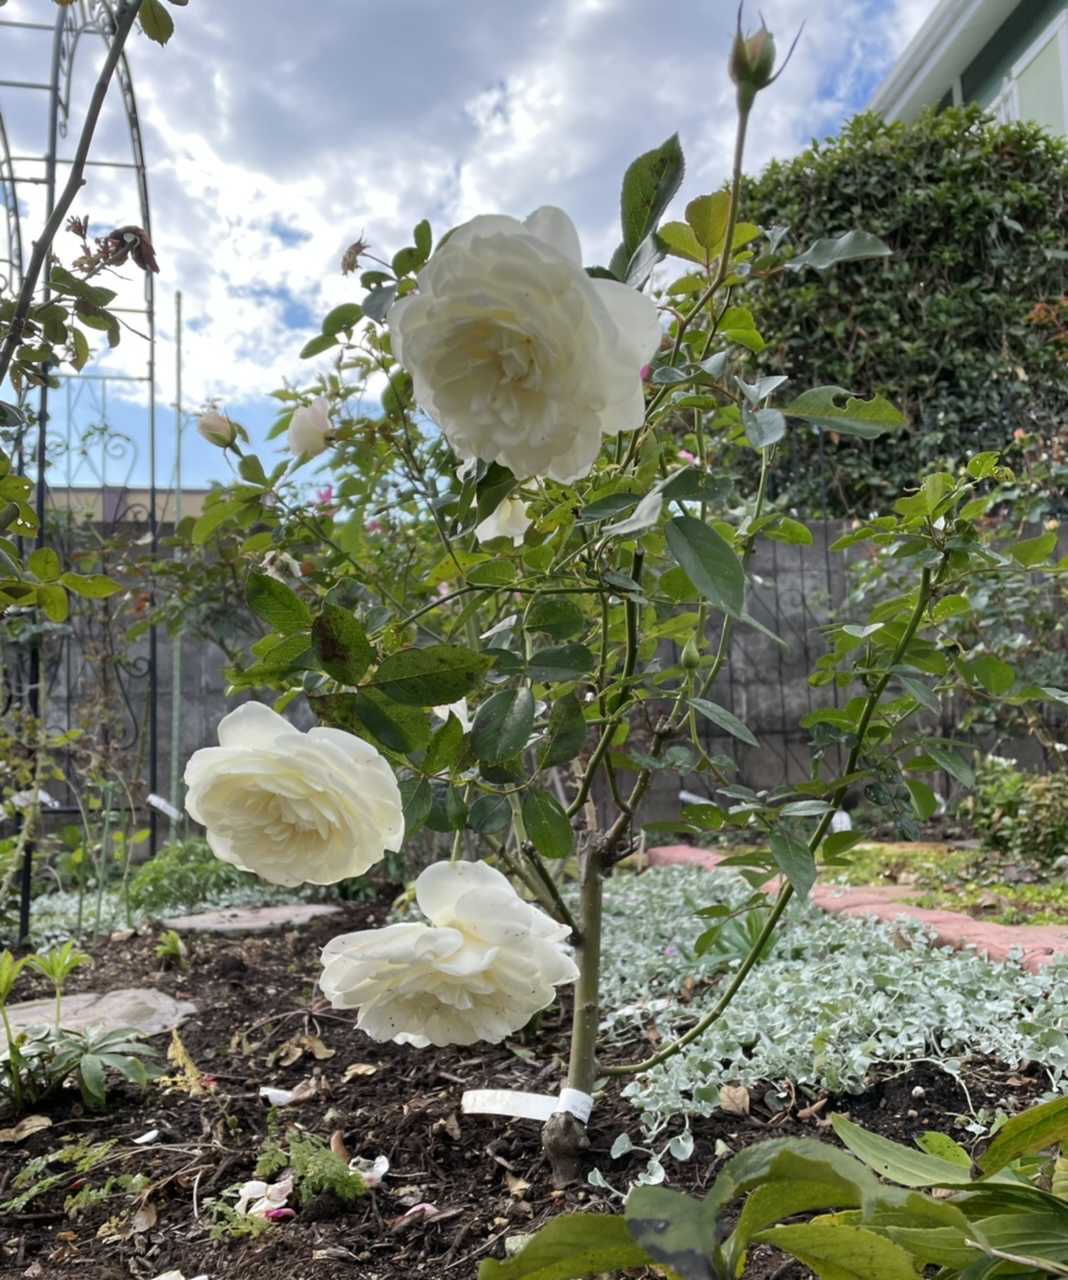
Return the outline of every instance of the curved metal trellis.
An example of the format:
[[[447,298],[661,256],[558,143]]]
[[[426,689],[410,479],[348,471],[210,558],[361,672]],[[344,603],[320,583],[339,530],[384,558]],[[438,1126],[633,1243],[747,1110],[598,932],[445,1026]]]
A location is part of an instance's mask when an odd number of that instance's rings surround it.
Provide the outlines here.
[[[144,374],[124,374],[88,366],[76,375],[52,370],[65,384],[58,393],[44,384],[37,394],[36,437],[28,448],[17,442],[18,460],[35,481],[39,546],[46,541],[68,556],[74,549],[73,495],[89,481],[100,500],[94,527],[102,537],[136,523],[153,555],[157,549],[155,309],[155,278],[145,271],[141,305],[111,308],[119,315],[137,316],[136,327],[147,340]],[[0,184],[4,205],[4,241],[0,243],[0,286],[17,290],[24,270],[20,192],[43,187],[45,219],[53,211],[64,167],[72,162],[60,153],[71,126],[78,67],[87,55],[86,46],[100,41],[109,46],[116,30],[116,6],[109,0],[80,0],[59,10],[53,22],[24,22],[0,18],[0,27],[24,33],[24,42],[50,41],[50,48],[37,51],[49,57],[47,81],[0,77],[0,92],[27,100],[44,93],[47,103],[47,133],[41,154],[13,152],[0,103]],[[89,679],[97,682],[126,720],[109,744],[116,751],[136,751],[140,773],[150,794],[158,790],[158,654],[155,628],[147,632],[147,653],[130,657],[106,646],[102,652],[91,652],[78,638],[79,616],[87,627],[108,603],[80,605],[72,599],[72,623],[67,635],[46,649],[38,631],[14,664],[20,671],[13,694],[21,697],[32,718],[47,717],[51,728],[75,728],[82,693]],[[90,156],[86,169],[129,173],[135,186],[138,223],[152,238],[151,214],[144,143],[131,71],[125,52],[118,60],[109,96],[118,95],[130,143],[130,159]],[[147,495],[144,503],[131,503],[128,489],[139,459],[136,441],[109,426],[108,386],[130,382],[144,384],[146,408]],[[33,847],[26,849],[20,877],[20,938],[28,934]],[[66,482],[66,521],[49,497]],[[144,681],[144,698],[134,697],[130,681]],[[149,808],[152,848],[156,841],[156,812]],[[81,805],[60,803],[59,812],[79,813]],[[91,412],[89,427],[77,425],[85,407]],[[50,295],[45,281],[39,295],[44,301]]]

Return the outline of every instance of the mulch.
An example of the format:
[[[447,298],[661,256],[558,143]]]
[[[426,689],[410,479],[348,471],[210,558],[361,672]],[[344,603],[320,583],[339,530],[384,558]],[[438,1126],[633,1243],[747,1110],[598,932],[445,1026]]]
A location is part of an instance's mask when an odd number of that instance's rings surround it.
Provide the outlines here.
[[[64,1139],[117,1140],[112,1161],[87,1176],[95,1186],[120,1169],[152,1180],[139,1200],[122,1193],[71,1218],[63,1210],[79,1178],[0,1218],[0,1276],[39,1280],[149,1280],[172,1268],[211,1280],[470,1280],[485,1256],[503,1256],[505,1237],[531,1232],[553,1215],[574,1209],[616,1211],[620,1202],[592,1185],[553,1189],[535,1123],[461,1115],[460,1096],[466,1088],[499,1087],[554,1093],[560,1082],[568,1013],[566,1001],[545,1013],[536,1028],[502,1045],[437,1051],[376,1044],[355,1029],[353,1015],[332,1011],[316,993],[319,947],[339,932],[382,924],[389,906],[385,898],[287,934],[238,940],[194,938],[187,972],[159,971],[153,932],[90,944],[94,967],[74,974],[71,991],[149,984],[197,1004],[200,1012],[180,1029],[181,1041],[210,1084],[203,1096],[155,1086],[144,1092],[117,1084],[102,1115],[86,1114],[76,1093],[65,1093],[40,1110],[53,1124],[14,1147],[0,1145],[0,1204],[13,1194],[10,1182],[28,1159],[56,1149]],[[783,1104],[779,1081],[752,1092],[750,1115],[719,1114],[694,1121],[695,1152],[689,1161],[669,1166],[670,1185],[700,1195],[716,1175],[724,1143],[733,1151],[771,1136],[829,1136],[826,1115],[836,1110],[885,1135],[905,1142],[927,1129],[947,1130],[970,1106],[962,1083],[927,1063],[874,1081],[861,1097],[832,1098],[800,1117],[818,1098],[800,1095]],[[351,1156],[388,1156],[391,1169],[381,1189],[360,1199],[351,1211],[326,1196],[254,1239],[210,1240],[210,1198],[250,1177],[267,1132],[269,1109],[258,1093],[262,1084],[291,1089],[310,1078],[317,1084],[311,1100],[276,1112],[280,1119],[328,1139],[337,1130]],[[613,1082],[598,1101],[591,1124],[589,1164],[622,1189],[646,1163],[640,1152],[610,1160],[611,1143],[624,1130],[637,1140],[637,1117]],[[972,1106],[1025,1105],[1043,1090],[1040,1079],[981,1061],[969,1063],[963,1078]],[[746,1275],[754,1280],[800,1280],[809,1273],[766,1248],[754,1249]],[[320,1040],[329,1056],[316,1059],[308,1045],[295,1057],[302,1035]],[[160,1130],[159,1143],[139,1148],[132,1140],[152,1129]],[[414,1204],[432,1205],[434,1211],[401,1221]],[[18,998],[38,994],[27,980]]]

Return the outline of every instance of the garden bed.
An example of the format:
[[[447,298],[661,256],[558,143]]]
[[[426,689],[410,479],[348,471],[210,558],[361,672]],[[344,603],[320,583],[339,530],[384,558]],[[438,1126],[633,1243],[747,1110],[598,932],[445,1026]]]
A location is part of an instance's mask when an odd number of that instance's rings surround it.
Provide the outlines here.
[[[552,1092],[559,1082],[567,1005],[548,1010],[537,1028],[499,1047],[421,1051],[373,1043],[355,1029],[353,1015],[336,1013],[315,998],[319,946],[337,932],[383,922],[387,904],[382,900],[282,935],[242,939],[193,938],[187,972],[160,972],[153,932],[91,945],[95,966],[74,974],[71,991],[146,984],[199,1004],[199,1013],[180,1029],[181,1041],[208,1083],[200,1097],[178,1088],[114,1089],[105,1116],[85,1115],[74,1094],[60,1098],[44,1111],[53,1124],[5,1152],[0,1201],[26,1190],[14,1181],[29,1158],[57,1150],[64,1141],[115,1142],[105,1161],[83,1177],[77,1173],[0,1219],[0,1273],[63,1280],[133,1274],[148,1279],[173,1268],[218,1280],[362,1276],[366,1280],[475,1275],[478,1259],[503,1252],[505,1238],[528,1232],[555,1213],[581,1207],[619,1208],[619,1198],[607,1187],[552,1188],[535,1124],[461,1115],[460,1096],[467,1087],[500,1087]],[[695,1151],[687,1161],[664,1158],[670,1184],[701,1192],[727,1152],[779,1134],[827,1137],[826,1114],[837,1109],[882,1134],[905,1141],[929,1129],[948,1130],[967,1143],[998,1110],[1024,1106],[1050,1087],[1042,1070],[975,1057],[952,1065],[956,1078],[935,1063],[868,1067],[864,1093],[835,1095],[810,1083],[795,1090],[780,1079],[747,1082],[748,1114],[728,1114],[714,1104],[695,1107],[690,1122]],[[325,1139],[340,1129],[348,1154],[391,1161],[384,1185],[345,1213],[327,1195],[252,1239],[210,1239],[212,1197],[249,1178],[268,1135],[270,1110],[258,1093],[262,1085],[291,1089],[311,1077],[319,1083],[313,1098],[275,1112],[283,1126],[297,1124]],[[687,1124],[656,1093],[629,1099],[610,1081],[593,1114],[590,1165],[610,1187],[623,1189],[646,1169],[649,1150],[661,1151]],[[120,1172],[147,1178],[139,1197],[122,1192],[70,1216],[63,1207],[67,1198]],[[605,1059],[633,1059],[662,1034],[644,1012],[611,1035]],[[661,897],[722,879],[693,872],[653,872],[646,895],[652,912]],[[781,1257],[755,1253],[746,1276],[797,1280],[803,1269],[780,1271]],[[285,1066],[301,1035],[315,1036],[329,1055],[318,1060],[307,1051]],[[615,888],[616,910],[626,912],[635,877],[623,877]],[[659,927],[652,920],[630,942],[640,956]],[[624,1132],[636,1148],[614,1160],[609,1151]],[[717,979],[699,975],[690,988],[695,1003]],[[159,1141],[140,1147],[133,1140],[155,1128]],[[605,977],[610,991],[618,985],[618,969],[611,963]],[[435,1207],[406,1220],[399,1222],[416,1203]],[[627,1027],[645,1029],[638,1045]]]

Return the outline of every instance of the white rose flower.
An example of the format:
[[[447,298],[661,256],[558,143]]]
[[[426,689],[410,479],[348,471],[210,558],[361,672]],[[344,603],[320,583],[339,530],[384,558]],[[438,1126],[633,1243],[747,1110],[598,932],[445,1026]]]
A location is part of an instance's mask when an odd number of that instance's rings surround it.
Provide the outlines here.
[[[326,884],[362,874],[384,857],[385,849],[399,850],[405,830],[399,787],[390,766],[373,746],[343,730],[317,726],[304,734],[263,704],[248,702],[226,715],[218,726],[219,746],[195,751],[185,770],[187,812],[207,829],[207,841],[217,857],[274,884],[293,886],[305,883]]]
[[[542,207],[522,222],[506,216],[479,216],[455,229],[418,274],[418,292],[394,303],[388,315],[394,354],[413,379],[416,399],[441,428],[457,456],[463,459],[479,458],[508,466],[518,477],[547,476],[567,484],[589,473],[604,436],[637,429],[644,419],[644,398],[640,372],[661,341],[654,301],[619,282],[590,278],[583,270],[578,236],[572,221],[558,208]]]
[[[475,527],[475,537],[481,544],[497,538],[509,537],[514,545],[520,545],[531,522],[527,514],[527,504],[521,500],[505,497],[495,510]]]
[[[210,443],[222,448],[228,448],[234,444],[238,435],[238,426],[217,411],[209,411],[199,417],[197,425],[198,433]]]
[[[579,972],[564,944],[570,930],[520,898],[505,876],[482,862],[441,862],[424,869],[415,883],[417,902],[432,924],[406,923],[338,936],[324,947],[320,988],[336,1008],[360,1008],[357,1025],[373,1039],[417,1046],[469,1045],[478,1041],[497,1043],[524,1026],[535,1013],[552,1002],[557,985],[574,982]]]
[[[334,430],[327,411],[328,400],[324,397],[316,397],[310,406],[302,406],[296,409],[292,415],[288,431],[288,447],[293,454],[310,458],[321,454],[327,447]]]

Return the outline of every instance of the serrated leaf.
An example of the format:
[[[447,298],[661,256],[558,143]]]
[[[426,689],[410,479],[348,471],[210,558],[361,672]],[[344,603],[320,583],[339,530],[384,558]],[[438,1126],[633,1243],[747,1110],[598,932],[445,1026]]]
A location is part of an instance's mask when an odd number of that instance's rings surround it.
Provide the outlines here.
[[[385,658],[374,675],[373,686],[392,700],[411,706],[436,706],[458,701],[476,687],[482,674],[492,663],[492,659],[457,646],[438,644],[425,647],[402,650]]]
[[[534,699],[529,687],[499,690],[478,708],[471,731],[472,746],[478,758],[489,765],[499,763],[515,755],[524,748],[533,729],[534,715]]]
[[[267,574],[254,571],[249,573],[246,583],[246,601],[254,613],[269,624],[275,630],[283,634],[311,627],[312,615],[307,605],[290,587]]]
[[[725,235],[730,212],[731,197],[729,191],[721,191],[713,194],[696,197],[687,204],[685,212],[686,221],[689,225],[698,244],[706,251],[705,258],[709,256],[712,251],[718,249]]]
[[[659,147],[643,154],[629,166],[624,177],[621,196],[621,219],[624,249],[628,259],[648,235],[655,230],[661,216],[681,184],[684,172],[684,158],[677,134],[673,134]]]
[[[554,702],[550,715],[547,737],[540,754],[539,767],[544,768],[565,763],[574,758],[583,748],[587,734],[587,727],[581,706],[575,694],[569,694]]]
[[[344,303],[333,308],[323,320],[321,328],[324,336],[333,337],[340,332],[354,329],[362,318],[363,314],[362,308],[356,303]]]
[[[305,343],[300,352],[300,359],[309,359],[337,346],[337,341],[333,334],[320,333]]]
[[[892,251],[882,240],[870,233],[860,230],[852,230],[834,238],[818,238],[806,251],[784,263],[788,269],[799,270],[811,266],[820,272],[839,262],[891,256]]]
[[[405,837],[409,838],[423,827],[430,813],[433,801],[432,787],[427,779],[419,777],[406,779],[399,784],[405,827]]]
[[[527,661],[527,673],[532,680],[545,683],[569,681],[579,678],[593,670],[594,658],[588,647],[578,643],[545,647],[534,652]]]
[[[699,697],[692,697],[687,701],[695,710],[729,734],[753,747],[759,747],[759,741],[742,721],[720,705]]]
[[[733,617],[739,617],[744,607],[745,579],[743,567],[733,548],[719,533],[694,517],[682,516],[671,519],[665,530],[668,543],[674,557],[699,592],[712,603]]]
[[[28,561],[28,569],[42,582],[52,582],[58,579],[63,571],[58,554],[51,547],[40,547],[32,552]]]
[[[363,627],[351,612],[328,602],[313,623],[312,630],[313,643],[323,669],[333,678],[343,684],[354,685],[358,683],[375,657],[375,652]]]
[[[478,797],[472,805],[468,814],[468,825],[475,833],[490,835],[502,834],[509,829],[512,821],[512,810],[507,798],[502,795],[486,794]]]
[[[570,821],[557,799],[550,792],[534,787],[528,787],[523,793],[521,811],[527,835],[537,850],[543,857],[554,859],[568,857],[573,851],[574,839]]]
[[[807,898],[816,879],[817,873],[814,855],[805,842],[782,831],[772,832],[768,840],[776,864],[789,881],[798,895],[803,900]]]
[[[146,36],[162,46],[166,44],[173,33],[174,27],[173,20],[160,0],[144,0],[138,15],[143,32]]]
[[[817,426],[866,439],[873,439],[888,431],[904,425],[907,419],[882,396],[877,395],[867,402],[856,397],[846,389],[829,385],[810,389],[782,408],[783,414],[803,419]],[[837,403],[845,398],[845,405]]]

